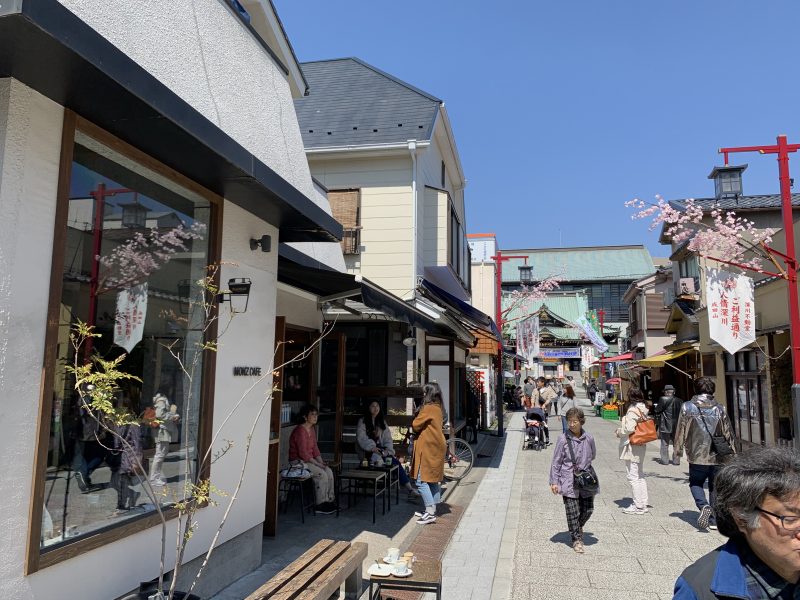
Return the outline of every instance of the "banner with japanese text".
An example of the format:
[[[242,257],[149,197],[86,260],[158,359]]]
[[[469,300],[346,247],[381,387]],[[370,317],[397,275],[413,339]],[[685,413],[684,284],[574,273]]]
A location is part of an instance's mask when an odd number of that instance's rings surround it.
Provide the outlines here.
[[[524,319],[517,325],[517,353],[525,358],[527,364],[532,364],[539,354],[539,315]]]
[[[751,277],[718,269],[706,268],[706,299],[710,337],[724,348],[728,353],[733,354],[755,341],[754,285]]]
[[[575,322],[575,324],[597,350],[602,353],[608,351],[608,345],[598,331],[593,326],[589,319],[585,316],[580,316]]]
[[[147,307],[148,293],[148,284],[144,283],[119,292],[117,296],[116,319],[114,333],[114,343],[129,352],[140,342],[143,336]]]

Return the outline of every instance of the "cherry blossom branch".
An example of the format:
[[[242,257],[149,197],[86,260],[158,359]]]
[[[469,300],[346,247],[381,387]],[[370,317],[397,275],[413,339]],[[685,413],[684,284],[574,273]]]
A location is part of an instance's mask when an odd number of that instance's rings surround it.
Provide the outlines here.
[[[716,202],[708,212],[697,204],[694,199],[686,200],[682,210],[673,206],[657,194],[655,203],[645,202],[637,198],[626,202],[625,206],[635,210],[632,219],[650,219],[650,231],[664,225],[664,233],[679,245],[688,241],[687,250],[703,255],[713,255],[726,256],[729,260],[740,263],[746,268],[758,271],[764,259],[769,258],[768,245],[776,231],[770,228],[758,229],[753,221],[737,215],[734,211],[723,210]],[[746,260],[745,255],[750,252],[756,255]],[[708,223],[704,221],[709,215],[712,222]]]

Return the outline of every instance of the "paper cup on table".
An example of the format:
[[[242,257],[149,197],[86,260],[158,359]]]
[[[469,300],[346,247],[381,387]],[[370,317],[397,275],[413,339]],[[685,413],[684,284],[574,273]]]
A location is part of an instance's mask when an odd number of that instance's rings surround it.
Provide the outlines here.
[[[390,561],[395,562],[399,559],[400,553],[400,552],[399,548],[389,548],[388,550],[387,557]]]

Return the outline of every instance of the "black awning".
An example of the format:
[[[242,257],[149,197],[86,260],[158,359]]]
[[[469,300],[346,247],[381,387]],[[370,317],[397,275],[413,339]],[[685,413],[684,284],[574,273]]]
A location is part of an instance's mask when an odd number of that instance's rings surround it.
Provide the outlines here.
[[[422,279],[420,286],[420,290],[424,295],[453,313],[451,316],[464,323],[469,327],[473,327],[482,330],[500,340],[501,334],[491,317],[482,312],[426,279]]]
[[[279,227],[282,241],[334,241],[342,238],[342,226],[309,198],[248,151],[129,57],[56,0],[19,0],[0,4],[0,77],[12,77],[138,148],[172,168],[266,221]]]
[[[455,334],[446,326],[437,322],[423,312],[368,280],[354,275],[337,271],[296,249],[281,242],[279,246],[278,265],[278,280],[283,283],[314,294],[322,298],[338,296],[337,301],[353,300],[362,302],[364,306],[380,312],[393,319],[422,329],[429,333],[441,336],[451,337]]]

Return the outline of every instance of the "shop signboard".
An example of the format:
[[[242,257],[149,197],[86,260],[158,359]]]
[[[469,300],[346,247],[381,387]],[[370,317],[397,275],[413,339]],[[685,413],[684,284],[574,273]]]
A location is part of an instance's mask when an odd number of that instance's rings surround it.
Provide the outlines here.
[[[568,359],[575,358],[573,359],[581,358],[581,349],[578,347],[565,347],[563,348],[545,348],[540,351],[540,356],[545,359]]]
[[[754,285],[751,278],[744,275],[713,268],[706,268],[706,296],[710,337],[724,348],[731,355],[755,341]]]

